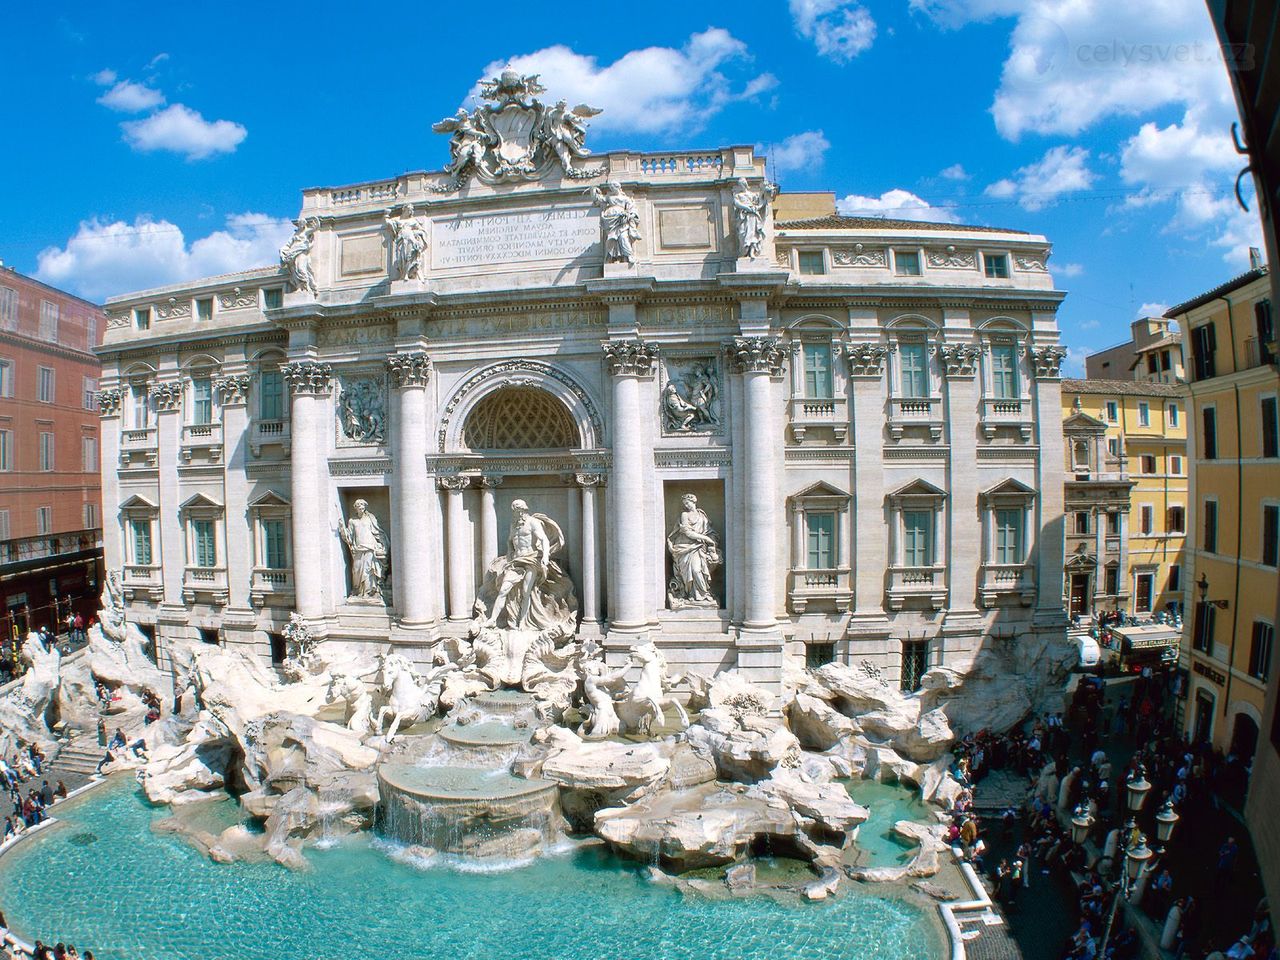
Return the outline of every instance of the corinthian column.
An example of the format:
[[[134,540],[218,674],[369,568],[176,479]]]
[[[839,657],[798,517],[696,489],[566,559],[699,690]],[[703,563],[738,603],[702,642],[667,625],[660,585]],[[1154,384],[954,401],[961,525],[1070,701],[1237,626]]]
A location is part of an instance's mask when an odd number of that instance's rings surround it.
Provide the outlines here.
[[[781,438],[774,435],[775,381],[782,376],[784,355],[779,338],[765,336],[735,337],[731,344],[733,367],[742,377],[745,412],[743,472],[744,482],[743,518],[745,532],[745,597],[743,628],[752,631],[768,631],[776,626],[778,567],[776,543],[783,498],[778,489],[774,448]]]
[[[293,566],[297,611],[303,618],[312,619],[323,616],[324,596],[324,568],[329,546],[325,540],[329,533],[328,523],[321,521],[328,516],[321,465],[325,398],[329,392],[332,370],[329,364],[308,359],[287,363],[282,369],[292,392],[291,417],[291,469]]]
[[[393,561],[398,587],[395,594],[401,621],[405,626],[424,626],[433,620],[432,601],[436,593],[436,565],[432,563],[432,545],[437,538],[428,534],[433,523],[432,492],[426,462],[429,427],[427,420],[427,389],[432,363],[424,351],[412,351],[391,356],[386,360],[398,397],[398,415],[396,419],[396,465],[392,487],[395,534],[392,539]]]
[[[470,478],[463,476],[446,476],[439,478],[439,484],[446,492],[447,581],[448,620],[461,621],[470,620],[472,603],[469,597],[467,571],[472,562],[471,540],[468,533],[462,493],[470,483]]]
[[[581,525],[582,531],[581,570],[582,616],[584,623],[597,623],[600,619],[598,572],[596,487],[603,484],[605,477],[601,474],[577,474],[575,478],[581,489]]]
[[[646,544],[644,507],[645,479],[653,467],[644,463],[643,420],[640,397],[640,379],[652,377],[656,368],[657,347],[638,338],[607,341],[603,345],[607,367],[612,377],[613,437],[613,462],[609,488],[609,530],[611,535],[612,567],[616,580],[611,595],[610,621],[613,629],[642,630],[649,620],[646,598]]]

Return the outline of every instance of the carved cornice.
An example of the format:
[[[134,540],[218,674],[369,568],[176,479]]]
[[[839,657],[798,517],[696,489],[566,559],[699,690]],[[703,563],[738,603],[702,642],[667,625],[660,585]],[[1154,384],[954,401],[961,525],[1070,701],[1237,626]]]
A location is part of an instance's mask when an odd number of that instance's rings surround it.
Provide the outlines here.
[[[438,483],[441,488],[451,492],[465,490],[470,484],[471,477],[457,475],[438,477]]]
[[[944,368],[945,375],[949,378],[973,377],[976,372],[980,352],[977,347],[969,344],[946,344],[938,346],[938,357]]]
[[[602,345],[610,375],[617,376],[650,377],[654,375],[659,350],[656,345],[638,338],[607,341]]]
[[[421,387],[426,385],[430,377],[432,365],[430,357],[423,351],[392,355],[387,358],[386,363],[391,375],[394,386],[401,388]]]
[[[782,347],[780,338],[769,336],[753,336],[749,337],[735,337],[727,343],[730,352],[734,373],[767,373],[774,377],[782,376],[785,353]]]
[[[323,395],[329,391],[332,375],[332,366],[328,363],[311,360],[300,360],[287,363],[281,369],[294,395]]]
[[[221,377],[214,381],[214,385],[220,393],[222,406],[244,405],[247,401],[252,378],[249,374],[240,374]]]
[[[119,415],[120,406],[123,396],[123,391],[118,388],[100,389],[97,394],[98,409],[100,416],[105,418]]]
[[[1060,366],[1067,356],[1067,351],[1062,346],[1051,345],[1040,348],[1028,348],[1027,353],[1033,364],[1036,379],[1056,379],[1060,377]]]
[[[152,386],[149,393],[159,412],[174,412],[180,409],[183,391],[182,384],[177,381],[165,381]]]
[[[845,346],[845,351],[850,377],[878,378],[882,375],[884,363],[888,350],[885,345],[876,343],[856,343]]]

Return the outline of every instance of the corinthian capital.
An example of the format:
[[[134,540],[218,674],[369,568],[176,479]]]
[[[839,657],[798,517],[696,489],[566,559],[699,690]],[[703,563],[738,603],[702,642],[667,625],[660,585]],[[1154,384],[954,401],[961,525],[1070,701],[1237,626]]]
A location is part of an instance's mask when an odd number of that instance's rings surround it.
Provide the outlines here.
[[[742,373],[764,372],[776,377],[782,374],[785,355],[780,338],[768,336],[753,336],[749,337],[734,337],[729,344],[732,365],[735,372]]]
[[[173,412],[180,409],[183,391],[181,382],[176,381],[165,381],[151,386],[150,395],[154,401],[159,412]]]
[[[1048,379],[1060,377],[1060,368],[1067,355],[1067,351],[1060,346],[1051,345],[1040,348],[1029,349],[1028,353],[1032,361],[1036,378],[1041,379]]]
[[[288,363],[281,368],[290,386],[292,392],[296,395],[320,395],[328,392],[332,374],[331,364],[310,360],[301,360]]]
[[[423,350],[409,353],[397,354],[388,357],[386,361],[396,387],[403,388],[425,386],[430,376],[432,363],[428,355]]]
[[[100,417],[118,416],[123,393],[120,388],[111,388],[98,391],[97,398]]]
[[[246,403],[252,379],[249,374],[240,374],[221,377],[214,381],[214,385],[220,393],[222,405],[237,405]]]
[[[617,376],[628,376],[649,377],[654,375],[658,351],[655,345],[638,338],[607,341],[602,345],[610,374]]]

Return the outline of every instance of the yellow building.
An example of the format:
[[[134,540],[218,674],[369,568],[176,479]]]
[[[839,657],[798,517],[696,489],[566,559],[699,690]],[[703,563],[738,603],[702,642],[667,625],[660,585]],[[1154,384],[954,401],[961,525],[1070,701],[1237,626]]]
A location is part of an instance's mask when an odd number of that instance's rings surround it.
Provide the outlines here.
[[[1086,615],[1120,610],[1139,619],[1180,608],[1185,582],[1182,561],[1188,509],[1186,385],[1140,380],[1068,379],[1063,381],[1064,435],[1067,441],[1065,602],[1070,613]],[[1095,558],[1096,569],[1089,580],[1089,557]],[[1090,452],[1099,439],[1102,447],[1095,453]]]
[[[1190,396],[1190,489],[1184,585],[1187,607],[1181,663],[1189,672],[1184,717],[1185,728],[1195,739],[1204,739],[1249,761],[1255,752],[1262,719],[1267,678],[1273,666],[1280,531],[1280,386],[1267,268],[1258,267],[1167,311],[1183,332]]]

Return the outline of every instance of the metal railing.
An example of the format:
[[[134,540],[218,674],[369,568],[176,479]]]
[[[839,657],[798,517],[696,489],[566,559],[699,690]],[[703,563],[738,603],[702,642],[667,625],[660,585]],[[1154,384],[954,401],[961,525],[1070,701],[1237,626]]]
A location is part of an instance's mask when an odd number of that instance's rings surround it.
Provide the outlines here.
[[[95,549],[102,546],[102,528],[88,528],[81,530],[31,536],[0,541],[0,565],[34,559],[53,557]]]

